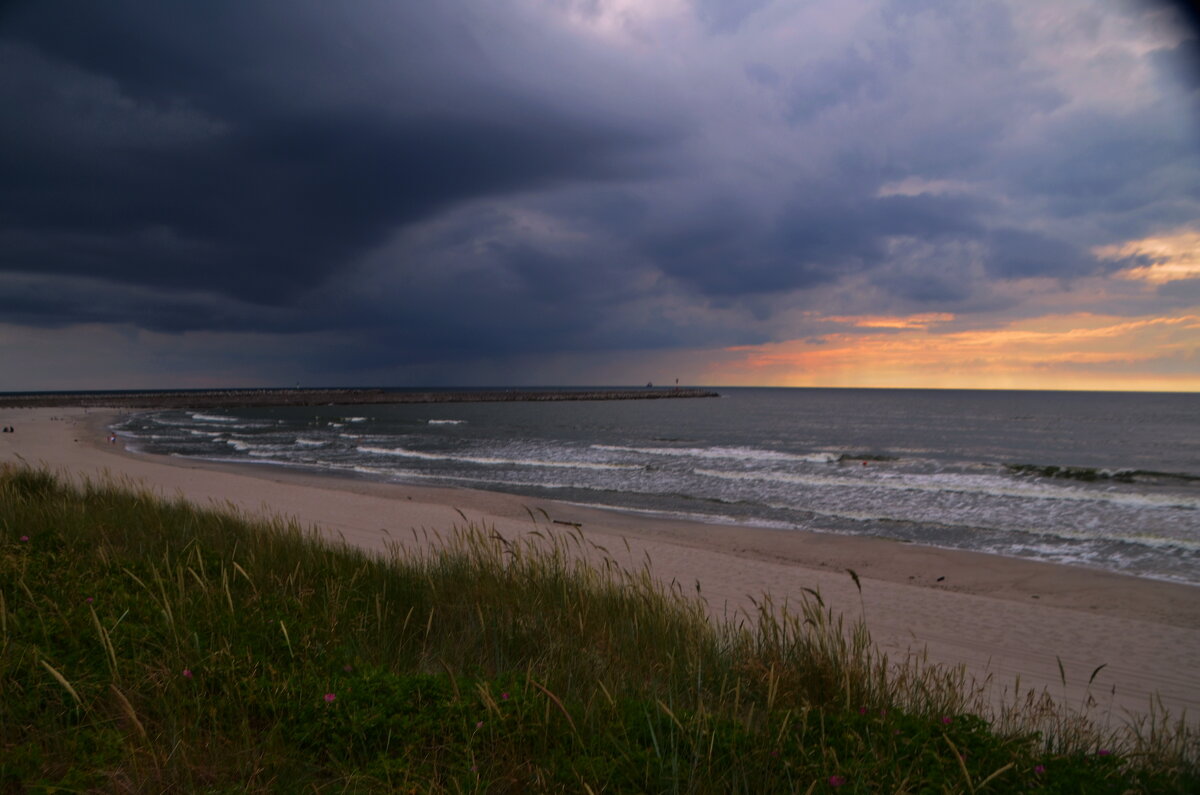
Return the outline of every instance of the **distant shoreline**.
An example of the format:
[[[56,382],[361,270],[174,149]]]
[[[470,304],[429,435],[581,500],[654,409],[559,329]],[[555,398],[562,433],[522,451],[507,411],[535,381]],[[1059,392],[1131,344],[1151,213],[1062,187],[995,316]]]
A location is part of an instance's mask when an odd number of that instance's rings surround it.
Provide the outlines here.
[[[526,389],[496,390],[392,391],[380,388],[368,389],[341,388],[332,389],[240,389],[196,391],[90,392],[20,393],[0,394],[0,408],[80,407],[129,409],[152,408],[198,408],[340,405],[460,403],[469,402],[504,402],[673,399],[720,397],[718,392],[697,388],[648,388],[545,390]]]

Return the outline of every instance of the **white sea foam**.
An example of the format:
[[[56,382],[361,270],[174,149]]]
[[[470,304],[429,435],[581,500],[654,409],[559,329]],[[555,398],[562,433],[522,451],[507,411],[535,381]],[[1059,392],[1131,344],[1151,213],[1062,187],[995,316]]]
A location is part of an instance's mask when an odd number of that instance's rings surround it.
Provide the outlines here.
[[[426,421],[428,425],[457,425],[466,424],[466,420],[444,419],[431,419]]]
[[[450,461],[492,466],[518,466],[607,470],[636,470],[642,468],[634,465],[611,464],[577,461],[555,461],[532,459],[520,459],[451,455],[428,453],[402,448],[386,448],[366,446],[356,447],[359,452],[377,455],[393,456],[426,460]]]
[[[1130,572],[1129,569],[1145,562],[1141,555],[1128,556],[1114,553],[1110,550],[1094,550],[1040,543],[1023,543],[1017,542],[1012,544],[997,544],[985,546],[985,551],[991,554],[1027,559],[1046,560],[1067,565],[1082,566],[1095,569],[1132,573],[1136,576],[1155,580],[1196,585],[1194,580],[1174,572],[1154,572],[1142,571]]]
[[[772,529],[797,530],[797,523],[749,517],[739,517],[720,514],[713,514],[694,512],[620,506],[597,505],[590,503],[562,500],[562,504],[575,505],[580,507],[607,510],[617,512],[710,524],[731,525]]]
[[[151,415],[149,418],[150,421],[158,425],[173,427],[186,427],[193,423],[190,418],[186,420],[182,419],[174,419],[167,417]]]
[[[477,485],[500,486],[512,486],[529,485],[520,482],[467,476],[459,474],[430,473],[407,469],[398,469],[353,465],[352,470],[359,473],[386,477],[391,480],[427,480],[444,482],[468,483]],[[553,488],[544,485],[539,483],[539,487]]]
[[[1189,539],[1154,535],[1148,532],[1131,533],[1127,530],[1094,525],[1085,529],[1068,527],[1065,523],[1059,522],[1051,525],[1023,526],[1016,524],[1005,524],[1003,528],[991,528],[1000,532],[1012,535],[1013,543],[1028,544],[1027,539],[1032,536],[1072,542],[1123,543],[1153,548],[1165,551],[1200,552],[1200,539]],[[867,523],[881,521],[889,522],[906,521],[926,527],[957,524],[956,517],[939,512],[936,519],[925,516],[905,516],[894,510],[844,509],[832,507],[804,505],[805,511],[819,517]],[[795,506],[767,503],[768,507],[783,510],[794,510]],[[957,519],[974,524],[970,517],[964,516]],[[926,539],[921,543],[932,543]],[[1059,548],[1051,544],[1048,548]]]
[[[252,455],[260,456],[265,455],[271,455],[291,451],[295,449],[292,444],[253,443],[237,438],[230,438],[225,440],[226,444],[241,452],[246,452]]]
[[[302,437],[298,437],[295,442],[297,445],[309,447],[316,447],[325,446],[328,442],[324,440],[316,439],[311,439]]]
[[[406,474],[404,473],[398,473],[388,469],[373,467],[369,467],[361,465],[355,465],[349,468],[355,472],[368,475],[389,477],[398,474]]]
[[[355,423],[359,423],[364,422],[368,419],[365,417],[343,417],[342,420],[346,422]]]
[[[242,465],[251,464],[271,466],[278,466],[303,469],[326,469],[332,467],[322,466],[315,466],[309,463],[291,461],[275,458],[239,458],[205,455],[196,456],[170,452],[169,456],[220,463],[226,463]]]
[[[532,485],[524,482],[492,478],[476,477],[460,474],[429,473],[406,469],[396,469],[353,465],[353,471],[369,475],[386,477],[391,480],[426,480],[472,484],[478,486],[527,486]],[[579,487],[575,484],[567,484],[538,482],[536,487],[551,489],[560,488]]]
[[[718,446],[701,448],[641,447],[614,445],[594,444],[592,449],[620,452],[630,452],[639,454],[707,459],[732,459],[756,461],[791,461],[809,463],[834,463],[842,459],[842,454],[822,451],[804,454],[796,454],[750,447],[732,447]]]
[[[209,422],[238,422],[237,418],[225,416],[199,413],[193,413],[190,418],[198,421]]]
[[[941,473],[934,475],[885,473],[878,477],[844,477],[772,472],[734,472],[697,468],[696,474],[725,480],[758,481],[804,485],[920,492],[979,494],[988,496],[1060,501],[1104,503],[1139,508],[1169,508],[1189,510],[1200,510],[1200,499],[1174,494],[1156,494],[1103,491],[1035,482],[1024,483],[994,476]]]

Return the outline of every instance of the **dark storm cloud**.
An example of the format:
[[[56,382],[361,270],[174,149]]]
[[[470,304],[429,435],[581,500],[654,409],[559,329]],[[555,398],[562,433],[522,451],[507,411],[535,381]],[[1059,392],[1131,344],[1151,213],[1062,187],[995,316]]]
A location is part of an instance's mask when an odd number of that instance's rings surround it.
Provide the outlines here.
[[[566,179],[601,180],[628,172],[624,158],[659,143],[662,131],[619,127],[582,109],[554,107],[535,96],[498,96],[462,107],[437,107],[440,74],[428,75],[428,95],[378,96],[373,104],[350,102],[358,78],[381,53],[304,49],[294,19],[265,16],[264,8],[235,3],[221,13],[193,6],[84,4],[28,7],[10,16],[3,27],[4,101],[26,107],[1,121],[0,208],[3,242],[0,265],[5,271],[100,276],[131,285],[215,292],[260,304],[286,304],[319,285],[396,229],[464,199],[538,188]],[[421,82],[423,64],[409,52],[400,84]],[[339,103],[311,106],[325,99],[320,81],[332,86]],[[219,323],[220,317],[175,318],[177,324]],[[155,316],[132,317],[134,321],[161,326]],[[319,28],[301,31],[321,43]]]
[[[1160,48],[1150,55],[1151,60],[1161,71],[1164,79],[1182,86],[1184,92],[1200,92],[1200,5],[1193,0],[1146,0],[1137,6],[1144,15],[1167,14],[1185,37],[1177,46]]]
[[[1151,61],[1159,71],[1162,79],[1170,85],[1194,96],[1200,92],[1200,39],[1187,39],[1174,47],[1161,49],[1151,53]],[[1196,31],[1200,35],[1200,28]]]
[[[769,4],[769,0],[693,0],[697,16],[710,32],[719,34],[735,32],[748,17]]]
[[[281,330],[302,331],[306,325],[293,312],[285,308],[266,307],[237,300],[215,292],[179,292],[88,277],[59,277],[8,273],[0,283],[0,306],[4,306],[4,321],[11,323],[45,327],[68,327],[75,324],[130,324],[143,328],[169,332],[185,332],[200,328],[236,332],[252,332],[266,328]]]
[[[647,252],[665,271],[711,295],[735,295],[799,290],[833,282],[854,274],[875,272],[896,257],[896,241],[921,240],[928,246],[962,247],[973,243],[988,275],[1002,280],[1038,276],[1066,278],[1088,275],[1101,267],[1096,258],[1072,243],[1042,233],[1006,227],[988,228],[987,215],[995,210],[993,203],[965,196],[839,196],[832,185],[808,188],[784,206],[778,218],[766,228],[755,229],[753,219],[742,218],[730,203],[718,204],[690,219],[694,225],[650,241]],[[908,292],[909,296],[929,301],[946,300],[959,290],[929,289],[927,283]],[[885,272],[882,281],[897,289],[894,272]]]
[[[791,124],[802,124],[840,105],[851,105],[871,96],[878,98],[886,88],[886,78],[879,68],[887,64],[877,64],[851,47],[835,58],[826,58],[807,65],[792,82],[786,108],[785,117]]]
[[[610,158],[636,142],[613,132],[590,129],[545,114],[536,125],[518,127],[491,120],[437,119],[400,123],[370,118],[290,118],[225,135],[210,143],[165,151],[130,150],[79,163],[70,173],[33,175],[6,193],[1,209],[21,227],[48,231],[7,247],[0,264],[10,269],[105,274],[124,281],[185,288],[209,287],[242,299],[268,303],[287,300],[319,283],[353,256],[382,241],[393,228],[425,216],[456,200],[518,189],[530,189],[561,178],[599,177],[620,169]]]
[[[1060,211],[1067,214],[1130,209],[1153,199],[1156,177],[1178,169],[1180,163],[1196,162],[1196,143],[1185,138],[1189,131],[1163,118],[1115,119],[1108,114],[1085,112],[1072,115],[1049,127],[1046,140],[1019,153],[1006,177],[1014,181],[1013,187],[1051,200]]]
[[[1048,237],[1042,234],[1019,229],[998,229],[990,232],[987,237],[991,254],[987,260],[987,269],[990,274],[1002,279],[1017,279],[1037,276],[1066,277],[1083,276],[1095,271],[1100,265],[1095,258],[1063,241]]]
[[[1186,66],[1197,56],[1196,36],[1176,30],[1154,48],[1120,46],[1123,25],[1158,26],[1162,4],[1118,10],[1076,4],[1077,13],[1032,20],[1010,3],[936,0],[852,4],[695,0],[690,6],[626,3],[585,0],[407,3],[133,3],[21,3],[0,16],[0,320],[26,325],[121,324],[162,331],[327,332],[356,340],[339,361],[361,367],[534,353],[751,344],[813,333],[787,319],[797,312],[968,312],[1017,299],[988,297],[1009,282],[1042,277],[1067,282],[1129,266],[1091,251],[1200,218],[1200,159],[1190,103],[1200,102]]]

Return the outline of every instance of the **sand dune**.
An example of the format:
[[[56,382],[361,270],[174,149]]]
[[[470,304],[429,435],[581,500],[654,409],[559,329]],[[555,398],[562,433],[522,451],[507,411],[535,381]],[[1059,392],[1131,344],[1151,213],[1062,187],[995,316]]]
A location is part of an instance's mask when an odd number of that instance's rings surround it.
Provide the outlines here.
[[[863,538],[700,524],[651,518],[478,491],[407,486],[321,476],[269,466],[219,465],[131,453],[106,441],[110,412],[72,408],[0,409],[0,423],[16,430],[0,437],[0,460],[42,464],[71,477],[123,477],[165,496],[235,508],[249,514],[285,515],[356,546],[382,551],[389,540],[419,544],[424,530],[445,530],[463,522],[459,511],[509,537],[532,531],[531,509],[539,520],[578,523],[586,537],[634,567],[649,559],[655,575],[701,594],[718,617],[753,608],[751,600],[769,592],[777,604],[801,598],[804,588],[818,589],[826,601],[855,618],[863,611],[874,640],[891,655],[925,651],[933,661],[964,665],[980,680],[990,677],[997,696],[1019,676],[1022,687],[1046,688],[1055,698],[1076,706],[1088,699],[1087,678],[1104,664],[1089,691],[1114,721],[1146,712],[1154,692],[1172,714],[1200,715],[1200,589],[1080,568]],[[861,598],[846,569],[855,569],[863,584]],[[1064,687],[1060,679],[1059,660],[1068,679]]]

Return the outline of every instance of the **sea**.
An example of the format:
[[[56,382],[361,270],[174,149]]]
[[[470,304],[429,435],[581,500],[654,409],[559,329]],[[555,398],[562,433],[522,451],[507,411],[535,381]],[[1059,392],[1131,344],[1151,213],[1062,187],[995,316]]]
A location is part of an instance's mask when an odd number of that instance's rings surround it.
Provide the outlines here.
[[[925,545],[1066,563],[1200,586],[1200,398],[1198,394],[763,388],[717,388],[718,398],[600,401],[452,403],[145,411],[124,416],[113,428],[131,449],[152,454],[299,469],[343,477],[490,490],[648,515],[740,526],[886,537]]]

